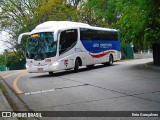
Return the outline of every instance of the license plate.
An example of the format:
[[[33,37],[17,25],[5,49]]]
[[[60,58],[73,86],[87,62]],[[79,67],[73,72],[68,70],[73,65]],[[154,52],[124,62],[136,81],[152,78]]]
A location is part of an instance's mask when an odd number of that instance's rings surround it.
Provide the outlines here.
[[[38,71],[43,71],[43,68],[37,68]]]

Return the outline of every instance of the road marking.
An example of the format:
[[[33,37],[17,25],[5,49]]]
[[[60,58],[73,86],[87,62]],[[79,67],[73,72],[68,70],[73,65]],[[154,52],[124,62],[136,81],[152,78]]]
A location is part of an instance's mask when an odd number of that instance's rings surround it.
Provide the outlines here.
[[[42,93],[51,92],[55,91],[54,87],[53,89],[45,90],[41,90],[32,92],[24,93],[26,95],[30,95]]]
[[[17,85],[18,80],[23,76],[27,74],[27,72],[25,72],[25,73],[20,75],[15,79],[13,83],[13,87],[18,94],[24,93],[19,89],[19,87]]]
[[[2,78],[6,78],[17,74],[23,72],[24,72],[24,70],[22,71],[11,74],[3,76]]]
[[[82,84],[84,85],[71,86],[59,88],[54,88],[46,90],[42,90],[29,92],[23,93],[25,95],[31,95],[43,93],[50,92],[52,92],[56,90],[64,89],[68,88],[77,87],[89,85],[90,84]]]

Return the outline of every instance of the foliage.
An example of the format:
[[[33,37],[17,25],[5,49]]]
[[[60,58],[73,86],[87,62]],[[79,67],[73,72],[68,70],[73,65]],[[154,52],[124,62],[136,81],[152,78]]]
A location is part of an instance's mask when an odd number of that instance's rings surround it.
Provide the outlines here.
[[[160,13],[158,5],[158,0],[154,0],[156,2],[153,2],[153,0],[88,0],[80,9],[79,12],[80,19],[82,22],[86,22],[95,26],[109,27],[118,29],[120,30],[122,46],[124,42],[125,43],[129,43],[131,42],[134,44],[135,48],[142,49],[146,49],[146,47],[150,46],[154,42],[158,42],[160,37],[159,27],[160,23]]]
[[[106,27],[107,23],[105,19],[106,15],[106,0],[89,0],[78,9],[78,13],[79,21],[87,23],[94,26],[102,26]]]
[[[123,42],[128,43],[133,42],[136,46],[141,47],[139,46],[149,45],[148,41],[143,37],[145,34],[145,29],[148,15],[147,5],[145,4],[140,0],[132,0],[134,1],[129,1],[122,3],[124,2],[118,2],[118,4],[122,7],[123,5],[123,9],[120,13],[120,17],[121,16],[119,19],[113,26],[115,26],[120,29],[122,40]]]
[[[8,67],[13,64],[20,61],[22,59],[18,58],[20,57],[18,56],[13,52],[8,52],[6,64],[7,68]]]
[[[53,20],[65,20],[82,22],[87,23],[94,26],[108,27],[115,28],[120,30],[121,40],[122,45],[132,42],[137,49],[144,49],[152,44],[156,42],[160,42],[160,34],[159,30],[160,26],[160,10],[159,8],[160,4],[159,0],[1,0],[0,2],[2,11],[0,12],[0,16],[1,26],[4,30],[8,30],[12,37],[9,42],[11,43],[12,48],[16,53],[19,58],[25,58],[25,45],[21,47],[17,45],[17,38],[20,33],[31,31],[33,29],[39,24],[46,21]]]
[[[47,2],[41,1],[41,2],[39,7],[37,7],[37,10],[35,12],[37,20],[38,21],[41,23],[47,21],[56,20],[54,21],[61,20],[73,20],[73,18],[75,15],[74,10],[75,12],[75,8],[70,5],[65,4],[64,5],[62,0],[47,0]],[[40,5],[43,4],[45,5]]]
[[[9,48],[13,50],[20,56],[24,58],[25,56],[25,40],[23,46],[18,46],[17,41],[18,35],[21,33],[30,31],[33,29],[39,24],[46,21],[53,20],[71,20],[76,19],[75,16],[76,18],[75,12],[76,14],[76,6],[81,0],[74,2],[73,6],[69,4],[67,4],[62,0],[17,0],[0,0],[2,12],[1,10],[0,14],[1,28],[3,30],[7,30],[12,37],[8,40],[4,42],[11,44],[9,45],[13,47]],[[16,51],[14,50],[15,48],[16,50]]]
[[[6,60],[4,55],[0,54],[0,66],[5,65],[6,65]]]

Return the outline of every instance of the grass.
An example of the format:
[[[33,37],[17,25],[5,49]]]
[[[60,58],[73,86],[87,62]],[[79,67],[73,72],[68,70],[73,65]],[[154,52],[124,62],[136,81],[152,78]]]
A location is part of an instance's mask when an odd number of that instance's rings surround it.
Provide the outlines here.
[[[5,90],[4,86],[0,83],[0,89],[4,95],[6,93]]]

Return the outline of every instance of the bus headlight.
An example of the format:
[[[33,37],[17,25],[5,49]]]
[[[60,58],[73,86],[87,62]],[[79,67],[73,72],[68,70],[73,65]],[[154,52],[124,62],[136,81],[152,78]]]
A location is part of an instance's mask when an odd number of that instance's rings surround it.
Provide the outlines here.
[[[33,66],[30,64],[26,63],[25,67],[27,68]]]
[[[25,66],[26,66],[27,69],[29,66],[27,62]]]
[[[55,61],[52,65],[54,67],[59,65],[59,62]]]

